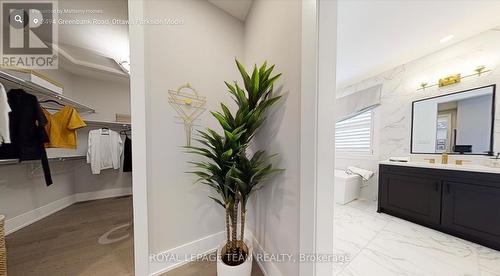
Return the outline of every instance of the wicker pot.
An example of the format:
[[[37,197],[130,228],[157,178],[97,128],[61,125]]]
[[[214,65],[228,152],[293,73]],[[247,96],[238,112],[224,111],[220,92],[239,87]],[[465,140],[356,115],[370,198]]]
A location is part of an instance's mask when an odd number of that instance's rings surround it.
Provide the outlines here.
[[[0,276],[6,276],[7,274],[6,252],[5,239],[5,233],[4,228],[5,216],[1,215],[0,216]]]

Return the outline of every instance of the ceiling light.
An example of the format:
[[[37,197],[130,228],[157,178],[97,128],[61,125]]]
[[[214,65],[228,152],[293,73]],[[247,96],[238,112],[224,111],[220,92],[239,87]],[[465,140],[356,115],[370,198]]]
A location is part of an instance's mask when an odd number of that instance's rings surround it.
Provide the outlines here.
[[[444,37],[441,39],[440,38],[440,43],[444,43],[449,41],[454,38],[454,35],[450,34],[451,35],[448,35]]]

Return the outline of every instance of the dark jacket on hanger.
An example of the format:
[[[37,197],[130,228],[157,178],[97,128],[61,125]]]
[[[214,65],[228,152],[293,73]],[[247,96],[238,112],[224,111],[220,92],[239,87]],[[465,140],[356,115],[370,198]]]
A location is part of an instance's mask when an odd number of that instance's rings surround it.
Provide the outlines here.
[[[21,89],[11,89],[8,93],[8,102],[12,110],[9,116],[9,124],[11,139],[11,144],[6,144],[0,147],[0,159],[20,159],[20,161],[35,160],[41,160],[47,186],[51,185],[52,181],[46,151],[43,143],[48,142],[48,137],[45,131],[44,127],[47,123],[47,119],[43,113],[36,97],[28,93]]]

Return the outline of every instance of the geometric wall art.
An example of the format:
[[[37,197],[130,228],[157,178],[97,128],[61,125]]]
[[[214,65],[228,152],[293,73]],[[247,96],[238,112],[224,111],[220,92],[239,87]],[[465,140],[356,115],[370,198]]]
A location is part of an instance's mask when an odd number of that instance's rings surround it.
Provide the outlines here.
[[[169,102],[170,104],[178,114],[183,121],[185,131],[186,139],[186,147],[191,145],[192,130],[194,122],[205,110],[206,101],[206,97],[200,96],[196,90],[188,83],[181,86],[175,90],[169,90]]]

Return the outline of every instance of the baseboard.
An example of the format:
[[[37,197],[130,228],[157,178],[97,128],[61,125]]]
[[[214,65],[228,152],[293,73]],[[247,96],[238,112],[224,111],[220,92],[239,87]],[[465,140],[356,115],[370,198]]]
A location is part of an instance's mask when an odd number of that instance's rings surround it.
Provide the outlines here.
[[[153,257],[150,258],[150,275],[155,276],[167,272],[190,262],[189,258],[184,260],[184,256],[191,256],[196,255],[200,256],[208,254],[216,250],[219,245],[225,240],[225,232],[223,231],[200,239],[157,254]],[[175,256],[182,257],[178,259],[172,257]]]
[[[260,259],[259,256],[269,255],[268,254],[261,245],[250,230],[246,229],[247,235],[247,237],[252,240],[253,246],[253,255],[255,260],[259,266],[264,276],[283,276],[281,272],[279,270],[274,263],[270,262],[263,262],[261,257]]]
[[[76,193],[75,196],[77,202],[87,201],[92,200],[102,199],[106,198],[124,196],[133,194],[132,193],[132,189],[131,187],[127,187],[125,188],[118,188],[103,190],[90,192],[80,193]]]
[[[117,188],[115,189],[111,189],[93,192],[82,193],[78,193],[68,196],[27,212],[5,221],[5,234],[8,235],[40,220],[65,208],[77,202],[109,198],[133,194],[131,188]]]
[[[203,238],[157,254],[155,258],[151,257],[150,260],[150,276],[157,276],[172,270],[190,262],[190,260],[174,260],[173,256],[189,256],[196,255],[200,256],[208,254],[215,251],[220,244],[225,240],[225,232],[220,232]],[[263,262],[258,256],[266,255],[266,252],[254,236],[252,232],[246,229],[246,237],[252,241],[253,247],[253,256],[265,276],[283,276],[274,263],[270,262]]]
[[[65,208],[75,203],[75,199],[74,195],[68,196],[38,208],[24,213],[13,218],[5,220],[5,234],[8,235],[29,225],[44,218]]]

